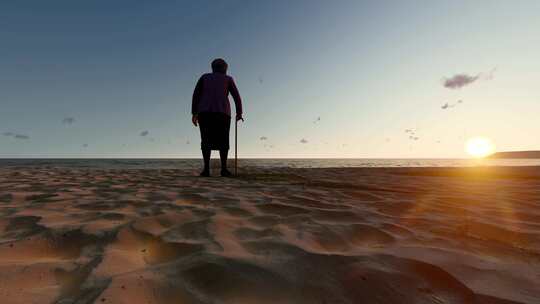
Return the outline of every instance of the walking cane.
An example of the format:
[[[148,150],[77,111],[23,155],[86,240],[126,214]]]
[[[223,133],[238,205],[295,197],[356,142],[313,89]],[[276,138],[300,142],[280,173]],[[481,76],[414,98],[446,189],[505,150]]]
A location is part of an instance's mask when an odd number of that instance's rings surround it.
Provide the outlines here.
[[[237,176],[237,159],[238,141],[238,122],[239,120],[235,118],[235,163],[234,168],[235,166],[234,175]],[[241,118],[242,121],[245,121],[243,120],[245,119]]]

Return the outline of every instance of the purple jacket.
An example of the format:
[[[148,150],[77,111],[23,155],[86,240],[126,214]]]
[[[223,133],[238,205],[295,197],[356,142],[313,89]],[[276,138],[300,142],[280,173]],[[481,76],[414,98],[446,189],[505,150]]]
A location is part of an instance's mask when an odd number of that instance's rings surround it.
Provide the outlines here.
[[[231,111],[230,102],[228,96],[230,92],[234,100],[237,114],[242,114],[242,103],[240,95],[232,77],[221,73],[208,73],[201,76],[197,83],[193,93],[192,104],[192,114],[194,115],[203,112],[220,112],[231,116]]]

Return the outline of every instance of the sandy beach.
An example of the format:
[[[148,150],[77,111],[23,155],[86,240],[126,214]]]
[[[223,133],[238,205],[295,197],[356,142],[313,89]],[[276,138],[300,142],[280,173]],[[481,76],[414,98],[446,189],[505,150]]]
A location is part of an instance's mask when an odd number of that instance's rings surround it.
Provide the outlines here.
[[[114,170],[13,166],[0,169],[0,303],[238,303],[540,303],[540,167],[445,168],[245,169],[239,178],[199,178],[195,170]]]

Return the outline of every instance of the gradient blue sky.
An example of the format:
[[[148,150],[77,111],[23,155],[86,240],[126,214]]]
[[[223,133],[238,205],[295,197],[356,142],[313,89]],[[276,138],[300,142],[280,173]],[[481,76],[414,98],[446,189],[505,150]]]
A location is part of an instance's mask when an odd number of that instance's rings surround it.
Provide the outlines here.
[[[540,149],[540,85],[540,38],[540,1],[109,1],[21,1],[0,1],[0,134],[0,157],[199,157],[199,132],[190,123],[191,93],[198,77],[209,70],[209,62],[216,57],[225,58],[244,98],[246,121],[240,128],[241,157],[465,157],[464,144],[469,137],[480,136],[490,137],[499,150]],[[443,79],[457,74],[480,75],[479,79],[459,89],[443,87]],[[404,129],[414,129],[417,140],[411,140]],[[440,108],[446,103],[457,105],[447,109]],[[16,138],[14,134],[27,135],[29,139]],[[71,117],[76,120],[70,124],[62,121]]]

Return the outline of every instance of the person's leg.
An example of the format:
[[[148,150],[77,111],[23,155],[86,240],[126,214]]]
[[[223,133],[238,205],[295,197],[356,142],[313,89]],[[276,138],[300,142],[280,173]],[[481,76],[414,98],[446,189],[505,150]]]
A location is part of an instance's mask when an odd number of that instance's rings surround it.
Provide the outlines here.
[[[201,176],[210,176],[210,162],[211,150],[209,144],[209,137],[210,133],[209,130],[209,126],[207,117],[208,113],[199,113],[198,117],[199,121],[199,126],[201,138],[201,148],[203,159],[204,164],[204,168],[200,175]]]
[[[204,164],[204,168],[200,175],[203,176],[209,176],[210,174],[210,164],[211,150],[209,149],[202,149],[202,152]]]
[[[221,176],[225,176],[227,177],[232,175],[227,168],[227,164],[229,148],[229,138],[230,124],[231,120],[230,116],[225,114],[221,114],[218,118],[219,118],[220,131],[219,136],[220,155],[221,161]]]
[[[223,149],[221,150],[220,150],[221,168],[221,175],[224,176],[231,176],[231,173],[228,171],[227,166],[228,153],[228,149]]]
[[[228,150],[220,150],[221,168],[223,169],[227,169],[227,168]]]

